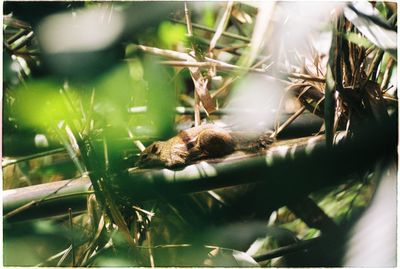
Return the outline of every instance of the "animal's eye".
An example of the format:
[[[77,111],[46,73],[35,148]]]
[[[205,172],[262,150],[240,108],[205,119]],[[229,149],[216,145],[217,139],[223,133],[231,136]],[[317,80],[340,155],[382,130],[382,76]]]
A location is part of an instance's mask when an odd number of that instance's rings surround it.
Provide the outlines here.
[[[146,153],[142,153],[141,156],[143,158],[147,158],[148,154]]]

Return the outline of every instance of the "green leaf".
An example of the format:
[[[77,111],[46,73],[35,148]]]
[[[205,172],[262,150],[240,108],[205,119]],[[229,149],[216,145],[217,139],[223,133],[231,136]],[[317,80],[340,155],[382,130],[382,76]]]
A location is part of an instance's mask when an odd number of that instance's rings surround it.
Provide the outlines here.
[[[164,21],[166,22],[161,23],[158,30],[158,35],[161,41],[167,48],[171,48],[175,45],[176,45],[180,42],[185,42],[186,36],[186,29],[184,25],[176,24],[174,24],[168,21]]]
[[[96,100],[98,104],[97,111],[102,115],[103,115],[108,123],[114,126],[125,126],[126,124],[127,109],[133,98],[133,90],[135,86],[134,81],[130,75],[129,69],[127,64],[118,65],[102,76],[96,81],[94,86],[96,90]]]
[[[215,18],[214,11],[212,6],[209,6],[205,7],[202,13],[203,15],[202,21],[205,26],[212,28],[214,26],[215,22]]]
[[[343,37],[347,39],[349,41],[361,47],[368,48],[374,45],[366,38],[357,33],[351,32],[348,33],[344,34]]]
[[[16,117],[21,121],[22,125],[33,128],[46,129],[51,124],[55,124],[60,120],[64,120],[72,117],[71,111],[68,110],[64,100],[59,91],[61,85],[54,81],[45,79],[27,83],[26,86],[21,86],[16,89],[16,96],[15,109]]]
[[[148,115],[149,123],[152,124],[156,131],[156,136],[163,137],[171,135],[174,123],[175,109],[177,99],[175,90],[171,82],[172,74],[170,73],[171,69],[157,64],[158,59],[156,57],[146,56],[143,61],[144,71],[144,78],[148,84]]]

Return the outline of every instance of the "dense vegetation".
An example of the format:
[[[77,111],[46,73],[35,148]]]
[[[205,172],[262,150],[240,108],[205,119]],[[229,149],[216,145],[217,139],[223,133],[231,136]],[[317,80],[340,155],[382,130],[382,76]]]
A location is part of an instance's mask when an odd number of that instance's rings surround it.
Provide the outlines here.
[[[397,158],[397,4],[393,2],[321,3],[279,2],[4,2],[3,41],[3,264],[10,266],[350,266],[394,266],[396,255],[395,225]],[[137,167],[138,155],[153,141],[170,139],[180,131],[206,122],[225,125],[237,131],[261,134],[271,131],[276,142],[265,152],[233,155],[226,159],[213,159],[169,169]],[[370,252],[372,244],[380,250]]]

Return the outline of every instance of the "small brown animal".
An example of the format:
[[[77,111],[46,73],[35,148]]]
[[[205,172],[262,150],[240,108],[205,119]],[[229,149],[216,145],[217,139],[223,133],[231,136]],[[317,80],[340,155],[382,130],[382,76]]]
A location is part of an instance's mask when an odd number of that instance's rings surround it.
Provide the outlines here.
[[[199,126],[187,129],[178,133],[177,135],[166,141],[158,141],[153,143],[149,146],[141,153],[136,165],[140,167],[175,167],[189,164],[197,160],[222,157],[232,153],[236,150],[256,151],[261,148],[265,148],[274,141],[269,132],[262,136],[249,138],[242,134],[237,132],[231,132],[225,129],[212,124],[205,124]]]

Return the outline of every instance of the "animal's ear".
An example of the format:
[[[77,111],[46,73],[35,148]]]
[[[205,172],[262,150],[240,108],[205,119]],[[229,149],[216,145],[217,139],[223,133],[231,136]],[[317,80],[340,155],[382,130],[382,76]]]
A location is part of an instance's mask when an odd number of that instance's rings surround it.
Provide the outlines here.
[[[158,144],[157,143],[153,143],[151,146],[151,153],[156,154],[158,151]]]

